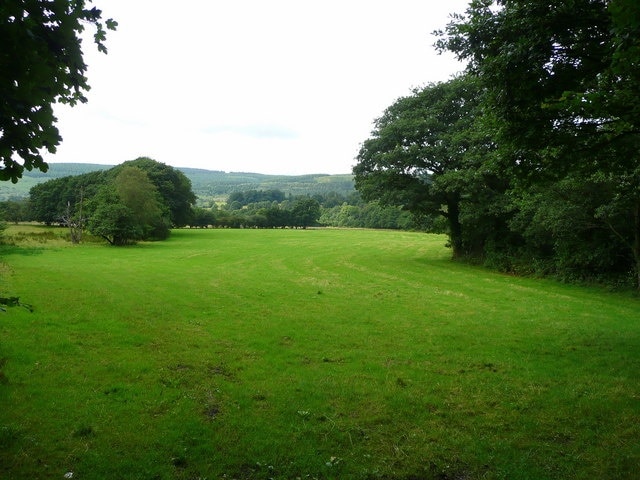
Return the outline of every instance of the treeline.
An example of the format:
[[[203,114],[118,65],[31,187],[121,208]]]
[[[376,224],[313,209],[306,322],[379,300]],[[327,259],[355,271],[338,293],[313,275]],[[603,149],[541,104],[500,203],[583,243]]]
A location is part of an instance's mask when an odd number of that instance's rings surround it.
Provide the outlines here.
[[[571,281],[600,281],[612,285],[640,285],[640,39],[640,3],[634,0],[554,2],[516,0],[472,2],[464,15],[455,16],[440,36],[438,48],[451,51],[467,63],[467,70],[457,78],[419,88],[387,108],[375,124],[373,133],[362,145],[354,171],[357,189],[366,200],[399,206],[417,214],[438,215],[445,222],[454,257],[482,263],[508,272],[548,275]]]
[[[211,201],[207,206],[196,206],[174,197],[174,191],[164,191],[164,198],[174,198],[166,203],[182,209],[166,224],[175,227],[189,226],[199,228],[304,228],[312,226],[414,230],[443,233],[446,224],[434,216],[418,216],[397,206],[384,205],[377,201],[364,201],[358,192],[353,191],[349,193],[329,192],[325,194],[305,195],[291,195],[277,189],[236,191],[229,195],[225,203],[221,204]],[[96,201],[91,200],[104,184],[115,179],[120,168],[111,171],[93,172],[81,175],[51,180],[33,187],[29,199],[0,201],[0,220],[16,222],[36,221],[51,225],[68,225],[69,214],[79,210],[80,196],[84,195],[85,221],[94,214]],[[139,160],[132,165],[141,165]],[[158,182],[161,186],[167,182]]]
[[[288,195],[277,189],[268,190],[252,190],[233,192],[222,205],[212,204],[207,207],[197,207],[193,209],[193,216],[190,225],[198,228],[217,227],[240,228],[270,228],[323,226],[334,227],[396,229],[416,229],[434,231],[443,227],[431,218],[418,221],[411,213],[395,206],[384,206],[377,202],[365,202],[356,191],[346,195],[336,192],[311,195]]]

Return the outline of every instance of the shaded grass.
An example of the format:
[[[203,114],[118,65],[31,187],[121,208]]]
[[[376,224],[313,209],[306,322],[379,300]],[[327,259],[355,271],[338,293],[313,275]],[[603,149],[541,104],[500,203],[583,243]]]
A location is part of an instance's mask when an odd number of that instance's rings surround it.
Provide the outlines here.
[[[96,245],[43,247],[36,255],[20,255],[20,248],[4,251],[6,287],[36,308],[33,314],[15,309],[0,317],[0,355],[6,380],[0,387],[0,478],[59,478],[71,470],[76,478],[493,478],[526,479],[577,478],[633,478],[639,461],[639,300],[541,280],[513,278],[450,262],[442,237],[414,233],[334,230],[190,231],[175,231],[169,241],[117,249]]]

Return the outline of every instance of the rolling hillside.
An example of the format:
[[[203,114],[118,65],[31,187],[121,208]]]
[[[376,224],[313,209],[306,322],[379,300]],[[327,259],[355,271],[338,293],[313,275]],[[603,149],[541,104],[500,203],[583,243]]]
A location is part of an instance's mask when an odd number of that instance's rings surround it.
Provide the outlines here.
[[[194,192],[199,199],[212,198],[225,198],[230,192],[256,189],[260,190],[275,189],[281,190],[287,194],[298,195],[332,192],[347,193],[354,191],[353,179],[351,174],[337,175],[315,174],[297,176],[271,175],[252,173],[227,172],[190,168],[178,168],[191,180]],[[112,166],[93,164],[67,163],[52,163],[48,172],[44,173],[39,171],[25,172],[22,179],[16,184],[5,182],[0,182],[0,200],[27,197],[32,186],[51,179],[74,175],[78,175],[98,170],[111,168]]]

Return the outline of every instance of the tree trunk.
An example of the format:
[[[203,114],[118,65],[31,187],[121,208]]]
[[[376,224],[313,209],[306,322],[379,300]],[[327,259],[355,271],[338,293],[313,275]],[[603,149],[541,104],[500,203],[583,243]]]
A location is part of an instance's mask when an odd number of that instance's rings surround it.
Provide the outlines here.
[[[635,271],[637,284],[635,285],[640,292],[640,200],[635,204],[634,221],[634,234],[633,255],[635,262]]]
[[[115,245],[113,240],[109,237],[105,235],[101,235],[101,237],[105,239],[110,245]]]
[[[453,258],[459,258],[463,255],[462,234],[462,227],[459,220],[459,202],[457,198],[451,199],[447,202],[447,218],[449,227],[450,241],[452,249]]]

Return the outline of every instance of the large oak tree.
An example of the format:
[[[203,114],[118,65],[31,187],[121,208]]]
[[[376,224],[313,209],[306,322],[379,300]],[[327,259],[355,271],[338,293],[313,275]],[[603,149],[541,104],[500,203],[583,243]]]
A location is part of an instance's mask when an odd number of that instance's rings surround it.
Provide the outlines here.
[[[466,75],[443,82],[429,85],[424,88],[414,90],[412,95],[400,98],[385,111],[375,122],[375,128],[370,137],[364,141],[357,158],[358,162],[353,169],[356,187],[367,201],[377,200],[386,205],[398,205],[417,215],[438,214],[446,218],[454,256],[465,254],[463,226],[461,220],[461,205],[475,188],[471,184],[482,184],[485,180],[477,176],[478,150],[488,151],[491,147],[490,141],[484,137],[479,122],[482,93],[474,76]]]

